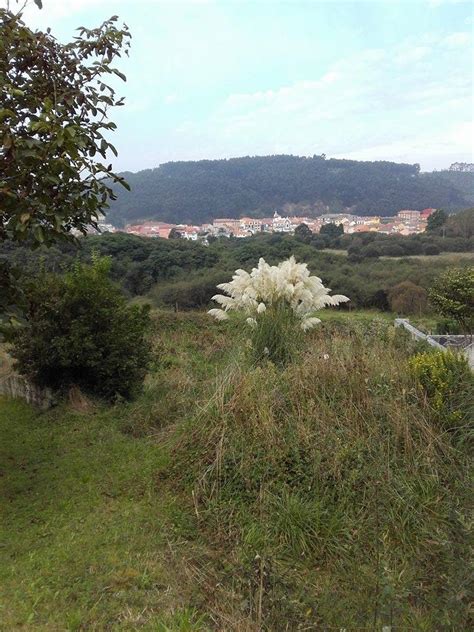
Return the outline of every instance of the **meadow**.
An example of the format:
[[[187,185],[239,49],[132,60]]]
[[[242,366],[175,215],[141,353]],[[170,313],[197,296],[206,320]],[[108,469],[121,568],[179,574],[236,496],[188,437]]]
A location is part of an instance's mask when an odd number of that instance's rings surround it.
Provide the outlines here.
[[[75,393],[52,410],[41,413],[19,401],[0,400],[2,526],[0,556],[0,619],[4,630],[154,630],[163,631],[220,630],[381,630],[384,624],[399,630],[465,630],[469,624],[469,472],[472,465],[468,426],[472,382],[466,381],[457,425],[448,429],[414,381],[407,363],[418,348],[384,316],[325,311],[322,324],[308,335],[302,356],[284,369],[246,363],[244,341],[235,322],[215,323],[204,313],[153,312],[152,363],[143,394],[133,402],[107,405]]]

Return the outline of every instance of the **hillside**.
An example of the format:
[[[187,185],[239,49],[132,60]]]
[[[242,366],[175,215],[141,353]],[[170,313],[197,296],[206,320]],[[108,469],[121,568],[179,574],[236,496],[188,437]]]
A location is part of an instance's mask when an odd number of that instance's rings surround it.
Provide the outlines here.
[[[299,361],[280,371],[272,365],[246,367],[236,326],[211,322],[208,315],[155,313],[152,341],[154,360],[143,395],[136,402],[111,406],[74,399],[42,414],[23,403],[0,399],[2,521],[0,527],[0,612],[4,630],[151,630],[159,632],[239,632],[348,629],[467,630],[469,615],[468,521],[470,452],[464,414],[449,431],[415,385],[407,365],[416,347],[383,319],[325,311],[322,325],[308,336],[308,347]]]
[[[421,209],[428,207],[441,208],[451,211],[472,206],[474,186],[474,173],[437,172],[420,174],[418,165],[400,164],[385,161],[363,162],[349,160],[327,159],[323,156],[304,157],[278,155],[273,156],[166,163],[155,169],[123,174],[131,187],[130,193],[120,187],[116,189],[118,198],[111,206],[107,219],[117,225],[144,219],[158,219],[170,222],[203,223],[217,217],[239,217],[243,215],[265,216],[274,211],[283,209],[292,214],[318,215],[328,210],[335,211],[351,208],[355,213],[388,216],[404,208]]]

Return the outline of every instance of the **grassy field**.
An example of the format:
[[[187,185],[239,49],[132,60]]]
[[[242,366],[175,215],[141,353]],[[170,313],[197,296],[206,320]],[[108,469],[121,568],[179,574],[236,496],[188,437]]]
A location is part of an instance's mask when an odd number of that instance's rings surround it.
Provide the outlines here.
[[[0,400],[0,490],[2,505],[0,544],[0,630],[147,630],[154,631],[231,630],[381,630],[383,624],[398,630],[468,630],[468,523],[470,454],[463,425],[447,432],[409,376],[407,361],[416,348],[389,324],[391,316],[327,311],[322,326],[310,336],[301,360],[284,370],[248,366],[242,350],[244,346],[236,324],[215,324],[204,314],[155,314],[153,340],[154,362],[143,394],[136,402],[107,406],[76,395],[49,412],[39,413],[21,402]]]
[[[396,259],[394,260],[405,259],[409,259],[418,260],[424,263],[428,263],[434,261],[442,261],[451,265],[455,265],[462,261],[474,261],[474,253],[470,252],[442,252],[437,255],[414,255],[399,257],[391,257],[381,256],[380,259],[385,260]],[[323,252],[347,257],[348,253],[347,250],[341,249],[325,249],[321,251]]]

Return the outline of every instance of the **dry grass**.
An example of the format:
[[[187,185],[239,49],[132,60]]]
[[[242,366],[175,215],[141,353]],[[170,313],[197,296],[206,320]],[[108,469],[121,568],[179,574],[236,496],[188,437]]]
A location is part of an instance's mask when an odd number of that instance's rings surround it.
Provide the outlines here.
[[[236,368],[220,376],[207,406],[186,427],[174,449],[172,479],[191,493],[201,535],[225,558],[219,589],[210,596],[210,607],[221,613],[220,629],[329,629],[344,626],[396,625],[429,630],[441,616],[461,628],[467,620],[467,601],[463,596],[468,573],[460,567],[460,555],[467,554],[466,511],[468,494],[466,481],[467,453],[435,423],[431,410],[410,377],[406,362],[411,350],[394,330],[379,322],[373,330],[314,334],[302,359],[282,371],[270,364],[246,370]],[[291,622],[287,628],[281,626],[281,621]]]

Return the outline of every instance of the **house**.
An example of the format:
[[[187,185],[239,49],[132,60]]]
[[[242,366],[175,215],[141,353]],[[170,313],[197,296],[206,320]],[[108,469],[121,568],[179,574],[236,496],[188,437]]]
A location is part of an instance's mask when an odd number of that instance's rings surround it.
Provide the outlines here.
[[[415,210],[402,210],[397,213],[398,218],[407,221],[411,222],[415,222],[419,221],[420,217],[420,212]]]
[[[437,210],[432,208],[428,208],[423,210],[420,213],[420,217],[422,220],[426,220]]]
[[[215,229],[223,229],[230,232],[234,232],[240,230],[240,224],[241,220],[233,218],[219,218],[213,220],[213,225]]]
[[[253,233],[260,232],[262,229],[262,219],[245,217],[240,219],[240,228],[245,231],[250,231]]]
[[[272,222],[272,228],[273,232],[292,232],[293,228],[291,220],[287,217],[282,217],[275,211]]]

